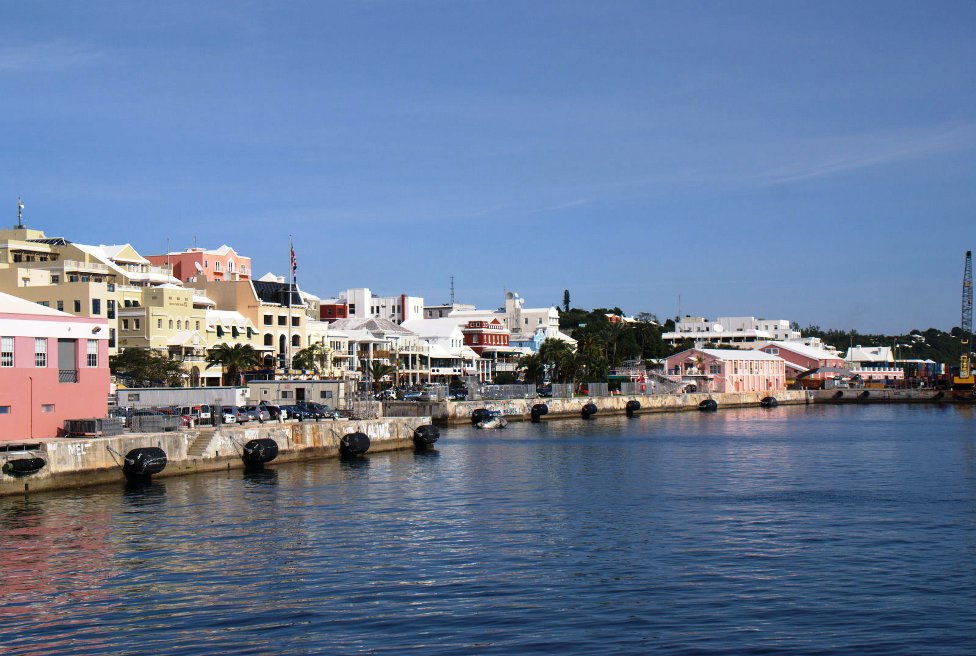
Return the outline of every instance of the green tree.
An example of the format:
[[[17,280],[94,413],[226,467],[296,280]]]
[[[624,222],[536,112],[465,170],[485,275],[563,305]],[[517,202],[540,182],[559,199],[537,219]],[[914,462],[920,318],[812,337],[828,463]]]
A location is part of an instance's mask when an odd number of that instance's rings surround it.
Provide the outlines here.
[[[125,380],[128,385],[134,387],[146,387],[155,386],[175,387],[183,385],[184,373],[180,361],[170,359],[160,352],[155,350],[143,348],[128,348],[118,354],[110,357],[110,370],[112,374]]]
[[[545,366],[538,354],[530,354],[520,358],[518,366],[522,372],[523,380],[527,383],[538,383],[542,382],[545,376]]]
[[[563,295],[563,306],[564,312],[568,313],[570,310],[570,293],[568,289],[565,289]]]
[[[313,370],[317,373],[324,371],[328,366],[332,351],[329,347],[321,343],[315,343],[297,352],[293,359],[293,367],[298,369]]]
[[[551,379],[557,382],[568,382],[572,380],[574,365],[574,354],[570,346],[565,342],[558,339],[550,338],[543,341],[537,354],[541,362],[551,373]]]
[[[207,362],[209,366],[221,366],[224,370],[224,383],[230,385],[243,385],[243,374],[248,371],[262,367],[262,360],[260,355],[250,344],[219,344],[208,351]]]
[[[367,371],[374,389],[379,389],[381,383],[381,379],[388,376],[392,376],[395,382],[397,369],[393,366],[374,359],[368,366]]]

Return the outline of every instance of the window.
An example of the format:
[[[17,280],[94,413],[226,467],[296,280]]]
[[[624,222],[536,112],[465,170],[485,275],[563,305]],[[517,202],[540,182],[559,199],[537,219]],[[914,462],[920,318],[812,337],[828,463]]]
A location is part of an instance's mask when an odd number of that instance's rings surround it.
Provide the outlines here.
[[[56,274],[52,274],[51,277],[51,284],[59,284],[60,280],[60,275]]]
[[[174,322],[171,318],[168,322],[168,327],[171,331],[174,327]]]
[[[205,268],[209,268],[209,261],[207,260],[204,261],[204,266]]]
[[[272,315],[268,314],[265,314],[263,318],[264,320],[264,325],[268,326],[273,325],[273,319]]]
[[[294,335],[292,338],[292,346],[295,347],[300,347],[301,344],[299,335]]]
[[[176,325],[176,329],[178,330],[182,330],[182,322],[181,320],[177,320]]]
[[[115,300],[109,299],[107,302],[107,318],[111,319],[115,319],[115,314],[116,304]]]
[[[50,303],[47,301],[41,301],[37,303],[43,307],[50,307]]]
[[[227,268],[228,272],[233,272],[235,267],[235,264],[233,260],[228,260],[228,263]]]
[[[0,406],[0,414],[10,414],[11,408],[11,406],[7,405],[3,406]]]
[[[0,340],[0,367],[14,367],[14,337],[2,337]]]
[[[332,398],[332,395],[333,397],[332,391],[321,391],[320,394],[320,398],[326,399],[328,398]]]
[[[241,272],[242,274],[246,274],[247,272],[247,265],[242,263],[240,267]]]
[[[296,327],[300,326],[300,317],[292,317],[292,327]]]
[[[53,413],[55,410],[55,405],[53,404],[42,404],[41,407],[41,412],[44,413]]]
[[[101,311],[101,299],[91,299],[92,312],[92,316],[96,316],[100,315]]]
[[[42,368],[47,366],[47,338],[35,338],[35,367],[40,367]]]
[[[218,271],[217,272],[221,271],[221,265],[220,261],[215,261],[214,266],[214,271]]]
[[[287,324],[287,317],[285,316],[278,316],[278,320],[277,322],[279,326],[286,326]]]
[[[73,304],[74,310],[74,312],[79,313],[81,312],[81,301],[79,300],[74,300]]]
[[[64,311],[64,302],[63,300],[59,300],[56,304],[56,309],[59,311]]]
[[[131,393],[127,395],[129,403],[130,402],[138,402],[140,399],[140,394],[138,393]]]
[[[136,318],[138,319],[134,319],[134,326],[135,330],[140,330],[140,319]]]
[[[157,319],[157,329],[162,329],[162,319]]]
[[[116,328],[109,328],[109,333],[108,348],[115,348],[116,344]]]
[[[232,326],[231,331],[233,339],[234,338],[239,338],[240,334],[239,330],[236,326]]]
[[[281,394],[281,398],[283,399],[292,398],[292,396],[293,392],[289,391],[282,391]]]
[[[87,367],[98,367],[98,341],[93,339],[87,339]]]
[[[218,325],[216,327],[216,331],[217,337],[223,337],[224,335],[224,331],[222,326]]]
[[[124,331],[128,331],[129,329],[129,323],[128,319],[123,319],[122,322],[122,330]]]
[[[196,321],[195,322],[195,330],[200,330],[200,321],[198,320]]]

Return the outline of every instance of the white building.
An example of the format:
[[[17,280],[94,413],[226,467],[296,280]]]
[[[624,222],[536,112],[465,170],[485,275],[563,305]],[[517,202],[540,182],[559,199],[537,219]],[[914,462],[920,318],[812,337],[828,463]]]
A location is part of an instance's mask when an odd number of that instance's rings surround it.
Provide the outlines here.
[[[552,306],[543,308],[525,308],[523,299],[516,293],[507,291],[504,306],[496,310],[455,309],[449,313],[449,317],[462,319],[466,321],[475,320],[490,321],[497,318],[511,334],[513,339],[519,339],[523,336],[530,338],[539,329],[545,330],[545,338],[552,338],[561,339],[575,346],[575,340],[559,332],[559,313],[557,308]]]
[[[665,333],[661,336],[665,341],[673,344],[689,339],[698,342],[708,342],[722,344],[752,344],[769,341],[788,341],[801,339],[800,331],[793,329],[790,322],[784,319],[772,320],[747,316],[741,317],[720,317],[714,322],[706,318],[686,316],[677,323],[674,331]]]
[[[405,295],[389,296],[382,296],[374,295],[369,288],[353,288],[339,294],[339,298],[334,300],[339,304],[347,306],[347,318],[367,319],[372,318],[383,318],[398,324],[411,319],[420,319],[424,317],[424,298]]]

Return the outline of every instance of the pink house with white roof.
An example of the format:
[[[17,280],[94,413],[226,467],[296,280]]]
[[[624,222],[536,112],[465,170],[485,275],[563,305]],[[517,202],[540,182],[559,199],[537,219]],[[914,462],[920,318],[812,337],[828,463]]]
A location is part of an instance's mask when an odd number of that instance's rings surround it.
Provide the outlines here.
[[[692,348],[666,358],[666,372],[673,376],[680,376],[684,382],[695,383],[700,392],[772,392],[786,389],[786,370],[785,361],[779,357],[762,351],[730,349],[704,349]]]
[[[173,252],[162,255],[154,255],[144,256],[153,264],[159,266],[169,265],[173,267],[173,275],[184,283],[198,281],[247,280],[251,279],[251,258],[239,255],[233,248],[223,244],[219,249],[209,250],[201,248],[191,248],[181,252]]]
[[[104,319],[79,317],[45,307],[11,295],[0,293],[0,441],[33,439],[57,436],[65,419],[98,418],[107,416],[107,400],[110,389],[108,355],[108,322]]]
[[[822,369],[809,377],[812,379],[834,378],[838,372],[834,371],[822,371],[830,369],[847,369],[845,362],[838,354],[797,342],[773,341],[759,345],[756,348],[772,355],[778,356],[787,361],[787,365],[795,365],[792,369],[798,374],[813,369]]]

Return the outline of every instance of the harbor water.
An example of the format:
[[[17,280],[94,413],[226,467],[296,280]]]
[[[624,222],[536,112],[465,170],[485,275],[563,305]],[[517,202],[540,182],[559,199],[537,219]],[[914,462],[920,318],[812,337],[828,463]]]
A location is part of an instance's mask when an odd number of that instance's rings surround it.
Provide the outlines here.
[[[505,430],[446,429],[434,453],[389,452],[356,460],[282,464],[258,473],[235,471],[167,479],[134,489],[112,486],[0,499],[0,651],[19,654],[976,654],[976,413],[971,406],[841,406],[816,405],[510,424]]]

